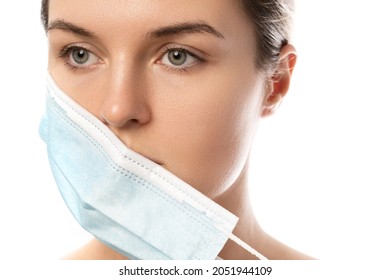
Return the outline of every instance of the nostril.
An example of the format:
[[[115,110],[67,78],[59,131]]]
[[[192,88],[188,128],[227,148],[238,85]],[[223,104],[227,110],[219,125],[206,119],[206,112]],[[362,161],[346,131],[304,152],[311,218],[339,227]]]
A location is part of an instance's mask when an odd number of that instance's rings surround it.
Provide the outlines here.
[[[138,124],[139,122],[139,120],[137,119],[130,119],[129,122],[134,124]]]

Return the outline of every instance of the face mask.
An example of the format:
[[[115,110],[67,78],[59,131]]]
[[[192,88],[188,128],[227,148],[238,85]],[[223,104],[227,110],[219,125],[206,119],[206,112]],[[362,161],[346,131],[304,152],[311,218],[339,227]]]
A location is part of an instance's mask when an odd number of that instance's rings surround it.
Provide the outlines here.
[[[238,218],[219,205],[160,166],[126,147],[108,127],[62,92],[49,75],[47,86],[46,113],[40,125],[40,135],[47,145],[48,156],[53,175],[65,202],[75,218],[82,226],[99,240],[130,259],[215,259],[229,238],[233,240],[260,258],[264,257],[232,234]]]

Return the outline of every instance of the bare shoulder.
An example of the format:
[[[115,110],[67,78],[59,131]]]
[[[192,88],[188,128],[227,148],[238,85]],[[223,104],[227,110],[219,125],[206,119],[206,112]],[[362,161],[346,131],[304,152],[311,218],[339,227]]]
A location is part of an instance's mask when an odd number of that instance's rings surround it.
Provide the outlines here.
[[[113,250],[101,242],[96,239],[93,239],[81,247],[60,259],[64,260],[127,260],[127,258]]]
[[[305,254],[292,248],[270,236],[268,236],[267,245],[267,252],[268,252],[267,256],[269,256],[269,259],[280,260],[315,260],[315,258],[311,256]]]

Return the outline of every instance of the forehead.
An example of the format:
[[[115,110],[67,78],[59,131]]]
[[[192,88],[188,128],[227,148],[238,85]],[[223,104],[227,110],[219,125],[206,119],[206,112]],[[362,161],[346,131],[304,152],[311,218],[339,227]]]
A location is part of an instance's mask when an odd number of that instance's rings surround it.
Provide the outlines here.
[[[121,36],[125,34],[130,36],[145,35],[148,31],[157,27],[191,21],[191,22],[200,21],[208,23],[215,28],[225,36],[237,41],[242,40],[252,40],[252,26],[250,20],[241,10],[236,0],[151,0],[69,0],[65,1],[61,0],[50,0],[49,11],[49,21],[56,19],[63,19],[93,31],[112,38],[116,35]]]

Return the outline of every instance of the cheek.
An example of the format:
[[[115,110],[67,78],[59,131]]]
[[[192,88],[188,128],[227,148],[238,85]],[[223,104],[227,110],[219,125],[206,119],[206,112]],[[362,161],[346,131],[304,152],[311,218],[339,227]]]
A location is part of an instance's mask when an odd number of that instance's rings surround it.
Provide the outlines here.
[[[160,135],[165,135],[166,157],[170,159],[166,167],[175,174],[208,196],[215,197],[232,185],[242,171],[248,155],[260,112],[261,92],[254,81],[243,81],[229,76],[229,79],[219,79],[215,78],[194,84],[188,83],[184,95],[178,100],[174,100],[176,105],[165,111],[165,117],[159,119],[167,121],[159,126],[164,128],[164,134],[161,130]],[[167,110],[170,114],[166,115]]]
[[[80,75],[72,72],[64,66],[64,63],[59,61],[51,54],[48,61],[48,69],[52,77],[61,90],[65,92],[70,97],[88,111],[96,116],[96,112],[98,112],[105,95],[109,76],[102,71],[95,71],[86,75]]]

